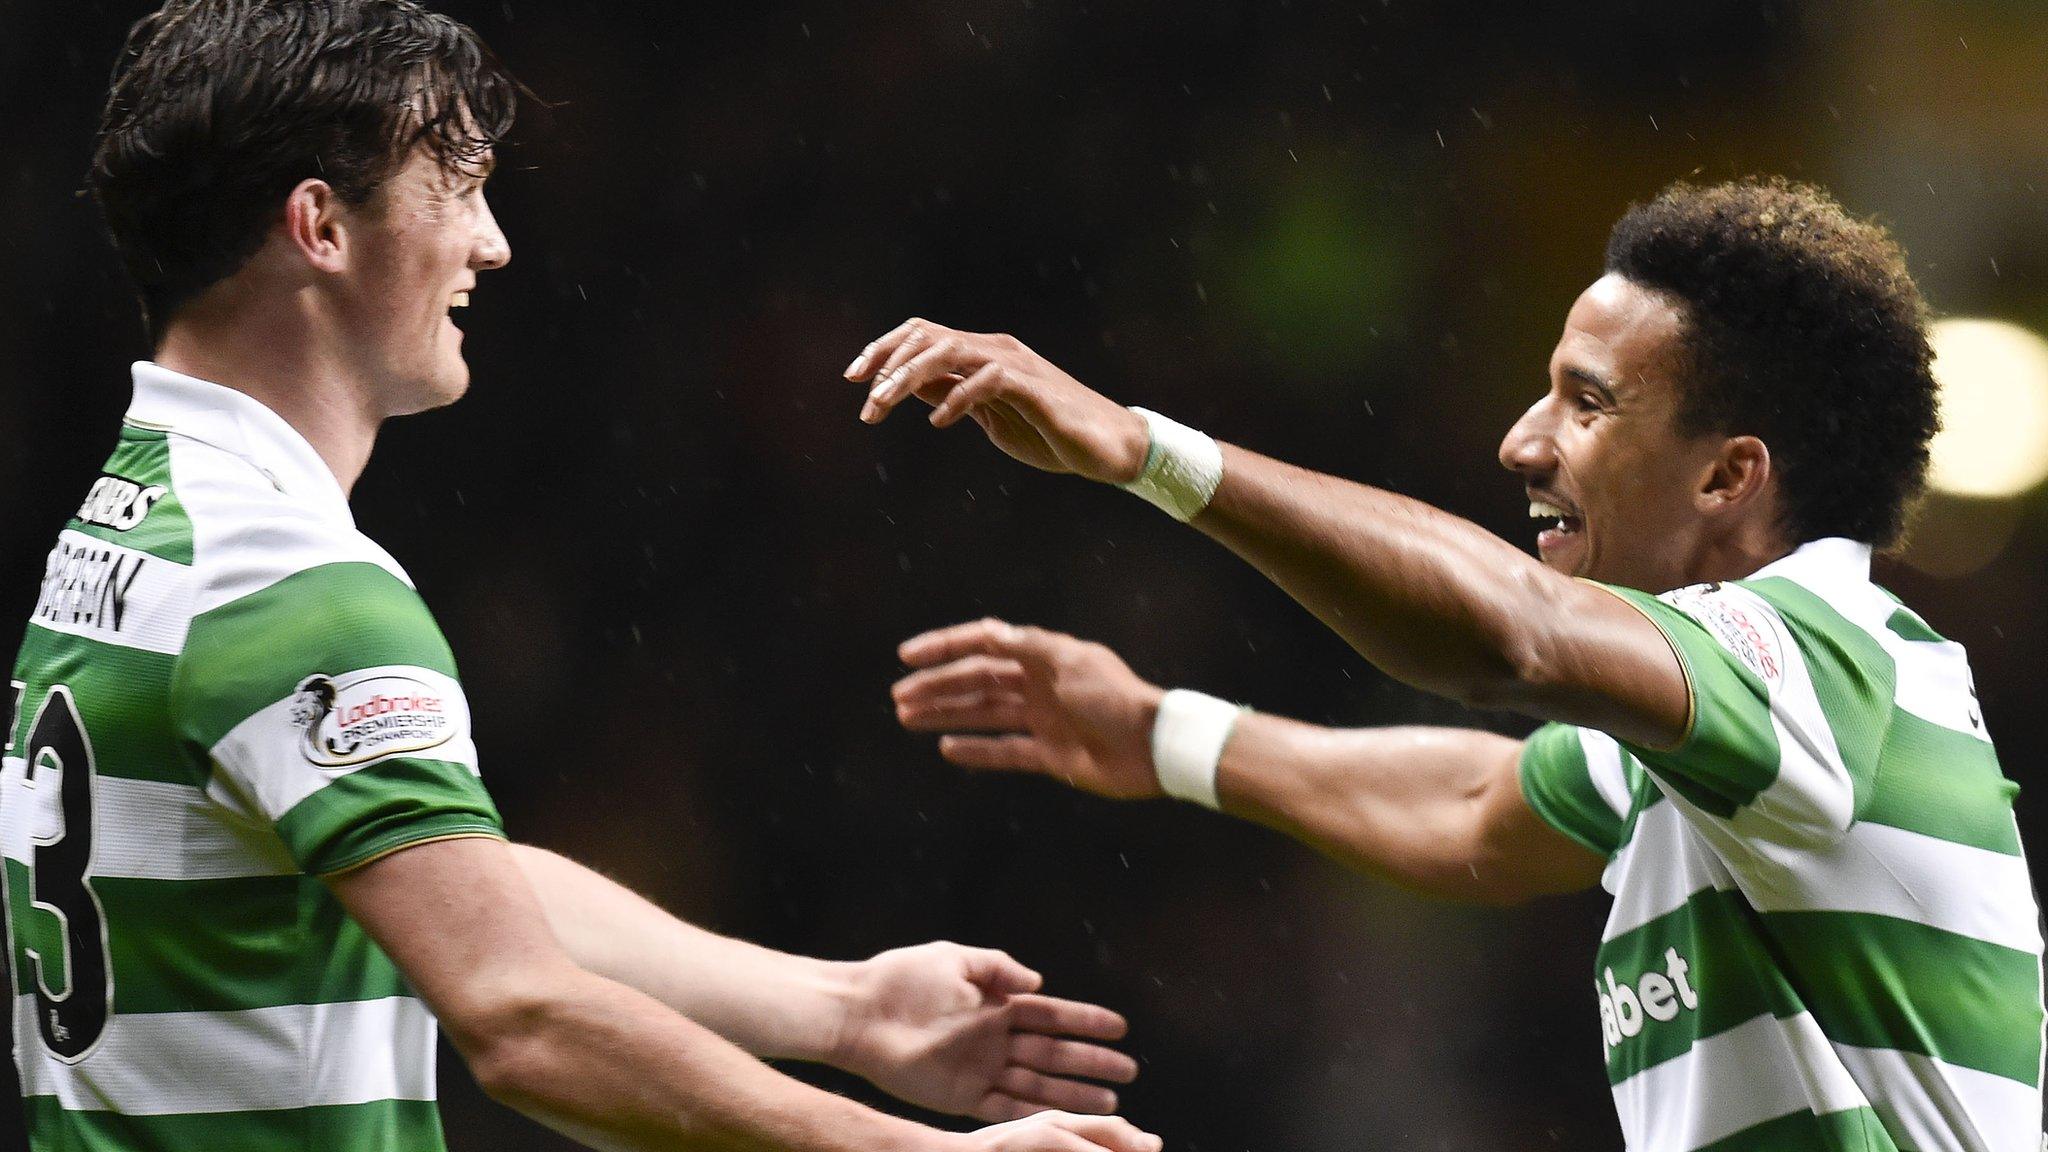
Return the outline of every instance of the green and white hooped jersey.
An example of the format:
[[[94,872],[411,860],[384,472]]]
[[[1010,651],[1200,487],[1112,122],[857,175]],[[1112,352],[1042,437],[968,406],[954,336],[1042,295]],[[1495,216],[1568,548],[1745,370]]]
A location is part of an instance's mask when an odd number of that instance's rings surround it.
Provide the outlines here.
[[[283,420],[247,395],[146,364],[135,365],[135,397],[112,457],[56,543],[11,682],[12,718],[0,780],[0,824],[14,1045],[34,1149],[361,1152],[442,1147],[435,1105],[435,1022],[389,961],[318,879],[429,838],[502,835],[498,817],[478,778],[466,704],[447,644],[399,565],[356,529],[339,485],[309,445]]]
[[[2042,929],[2011,806],[2018,787],[2003,776],[1979,711],[1965,654],[1869,580],[1869,547],[1831,538],[1810,543],[1744,581],[1684,588],[1659,597],[1613,588],[1661,627],[1684,663],[1693,698],[1693,726],[1676,751],[1652,750],[1559,724],[1538,729],[1522,755],[1522,787],[1534,810],[1563,833],[1610,859],[1602,884],[1614,897],[1594,976],[1609,1080],[1631,1152],[1826,1150],[1833,1152],[2038,1152],[2042,1147]]]

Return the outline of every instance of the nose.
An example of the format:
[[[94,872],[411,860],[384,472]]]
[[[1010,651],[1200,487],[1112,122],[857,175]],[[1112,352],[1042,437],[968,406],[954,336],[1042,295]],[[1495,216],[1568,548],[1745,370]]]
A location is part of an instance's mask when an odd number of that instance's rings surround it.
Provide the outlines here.
[[[478,271],[502,268],[509,263],[511,256],[509,242],[496,221],[487,201],[481,202],[477,234],[470,261],[470,267]]]
[[[1498,457],[1504,468],[1524,476],[1547,474],[1555,470],[1557,462],[1550,397],[1546,396],[1523,413],[1507,432],[1499,448]]]

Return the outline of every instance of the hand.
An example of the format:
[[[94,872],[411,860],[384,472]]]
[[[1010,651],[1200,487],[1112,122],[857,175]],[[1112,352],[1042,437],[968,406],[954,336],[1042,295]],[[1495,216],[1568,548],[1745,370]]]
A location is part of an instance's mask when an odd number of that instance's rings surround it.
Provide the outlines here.
[[[901,645],[900,659],[917,670],[897,682],[892,689],[899,721],[910,730],[943,732],[938,750],[949,762],[972,769],[1036,772],[1103,796],[1125,800],[1161,796],[1151,757],[1151,731],[1163,690],[1138,678],[1111,649],[1063,634],[987,619],[921,634]]]
[[[905,398],[914,395],[934,407],[929,422],[943,429],[970,415],[998,448],[1028,465],[1048,472],[1072,472],[1097,481],[1121,483],[1135,479],[1144,467],[1151,440],[1144,418],[1086,387],[1011,336],[957,331],[914,317],[867,346],[844,372],[849,381],[876,380],[860,413],[863,422],[879,423]]]
[[[1128,1028],[1122,1016],[1103,1007],[1035,994],[1042,978],[1004,953],[939,942],[885,952],[855,966],[855,993],[837,1063],[903,1100],[932,1110],[1000,1122],[1049,1109],[1108,1114],[1118,1106],[1115,1092],[1075,1077],[1126,1083],[1135,1078],[1138,1068],[1130,1056],[1089,1041],[1119,1039]],[[1053,1144],[1001,1144],[988,1147],[1067,1147]]]
[[[1164,1142],[1158,1136],[1146,1133],[1119,1117],[1077,1116],[1059,1112],[1042,1112],[1030,1117],[996,1125],[968,1134],[962,1147],[967,1152],[1160,1152]]]

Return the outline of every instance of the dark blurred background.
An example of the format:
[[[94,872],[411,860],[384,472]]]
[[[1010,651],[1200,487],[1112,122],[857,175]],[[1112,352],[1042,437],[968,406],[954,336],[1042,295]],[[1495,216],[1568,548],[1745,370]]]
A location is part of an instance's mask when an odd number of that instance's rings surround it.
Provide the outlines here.
[[[1281,837],[1180,804],[1110,805],[1034,780],[965,777],[892,723],[894,643],[920,629],[992,612],[1110,642],[1144,675],[1327,724],[1528,724],[1465,711],[1390,683],[1243,564],[1129,496],[1015,466],[967,430],[937,434],[914,415],[871,430],[838,372],[863,343],[909,314],[1016,335],[1104,391],[1294,461],[1417,495],[1527,542],[1524,497],[1493,459],[1500,433],[1543,389],[1546,356],[1618,213],[1671,181],[1775,172],[1818,181],[1895,228],[1939,311],[2048,326],[2048,13],[2032,2],[1584,3],[923,1],[863,6],[495,1],[452,4],[554,108],[529,109],[490,193],[516,254],[463,316],[476,385],[460,406],[391,425],[354,499],[360,524],[406,564],[454,643],[474,708],[487,779],[514,834],[597,864],[699,923],[781,948],[843,959],[937,936],[1004,947],[1046,972],[1054,989],[1126,1010],[1144,1072],[1125,1110],[1187,1152],[1618,1148],[1587,977],[1606,902],[1598,893],[1504,913],[1431,904],[1343,871]],[[80,187],[107,70],[138,3],[0,1],[0,648],[13,651],[51,540],[105,457],[144,343],[135,307]],[[2048,504],[2035,495],[1932,504],[1910,564],[1886,562],[1881,579],[1974,653],[1979,687],[2037,849],[2048,823],[2037,788],[2048,732],[2037,673],[2048,635]],[[569,1146],[481,1097],[451,1054],[442,1064],[446,1127],[457,1150]]]

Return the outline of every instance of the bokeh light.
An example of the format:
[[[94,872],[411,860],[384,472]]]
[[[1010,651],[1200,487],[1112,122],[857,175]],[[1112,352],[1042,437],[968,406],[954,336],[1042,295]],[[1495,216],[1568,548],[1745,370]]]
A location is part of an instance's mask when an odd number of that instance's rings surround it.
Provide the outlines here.
[[[1937,322],[1931,335],[1935,353],[1934,371],[1941,387],[1942,430],[1933,441],[1930,485],[1938,492],[1976,498],[2009,498],[2025,492],[2048,478],[2048,340],[2018,325],[1996,320],[1953,318]]]

